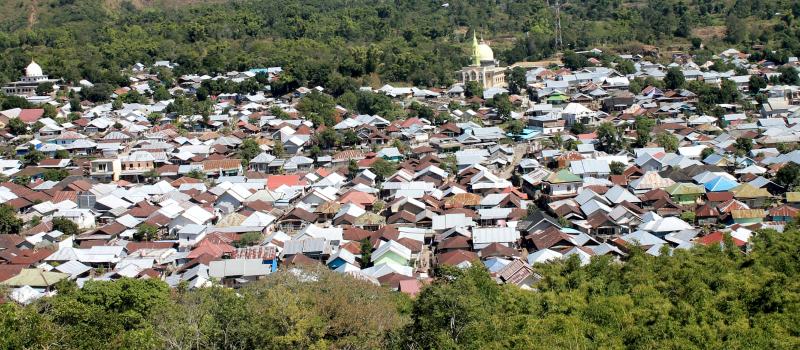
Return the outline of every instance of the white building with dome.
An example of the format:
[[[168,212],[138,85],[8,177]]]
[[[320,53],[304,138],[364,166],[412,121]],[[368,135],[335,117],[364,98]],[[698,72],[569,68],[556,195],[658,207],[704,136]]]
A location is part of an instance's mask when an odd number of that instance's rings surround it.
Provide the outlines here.
[[[468,66],[461,69],[457,73],[459,83],[465,83],[471,81],[477,81],[481,83],[484,88],[497,87],[506,86],[505,77],[505,72],[506,68],[500,67],[494,57],[492,49],[481,39],[479,43],[473,31],[473,46],[472,63]]]
[[[56,83],[60,80],[56,79],[49,79],[47,75],[44,75],[41,67],[32,60],[30,64],[26,67],[24,76],[20,77],[20,81],[12,82],[3,87],[3,91],[7,94],[21,96],[32,96],[36,95],[35,89],[41,84],[47,82]]]

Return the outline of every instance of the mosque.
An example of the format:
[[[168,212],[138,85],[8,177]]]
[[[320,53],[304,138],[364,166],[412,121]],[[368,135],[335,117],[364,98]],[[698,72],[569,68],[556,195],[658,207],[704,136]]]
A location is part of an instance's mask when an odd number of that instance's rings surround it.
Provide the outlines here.
[[[505,77],[505,72],[506,68],[498,66],[498,62],[494,58],[492,49],[481,39],[479,43],[473,31],[473,46],[472,63],[468,66],[463,68],[457,72],[459,83],[465,83],[469,81],[477,81],[481,83],[484,88],[506,86]]]
[[[60,80],[56,79],[49,79],[47,75],[44,75],[41,67],[32,60],[25,70],[25,76],[20,77],[20,81],[11,82],[2,88],[5,93],[10,95],[25,96],[32,96],[36,95],[35,89],[41,84],[47,82],[56,83]]]

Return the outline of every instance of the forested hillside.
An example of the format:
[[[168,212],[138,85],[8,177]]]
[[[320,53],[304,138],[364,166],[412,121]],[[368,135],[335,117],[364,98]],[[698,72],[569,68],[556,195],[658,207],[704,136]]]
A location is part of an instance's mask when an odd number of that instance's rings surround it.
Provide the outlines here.
[[[511,285],[497,286],[480,263],[466,271],[450,268],[439,272],[439,278],[413,299],[323,268],[285,269],[239,291],[218,288],[201,289],[190,292],[180,287],[173,293],[162,281],[125,279],[114,282],[90,282],[80,290],[70,283],[58,284],[59,295],[22,308],[10,302],[0,306],[0,349],[284,349],[288,348],[407,349],[548,349],[567,348],[590,349],[791,349],[800,347],[800,231],[794,228],[782,234],[769,229],[753,239],[750,253],[745,255],[732,243],[695,248],[691,251],[676,249],[671,257],[666,249],[660,257],[654,257],[635,247],[623,265],[604,256],[581,268],[577,255],[564,262],[535,266],[535,271],[543,277],[534,291],[525,291]]]
[[[155,60],[171,60],[181,65],[174,73],[212,73],[281,65],[288,71],[279,82],[291,87],[307,84],[327,84],[339,74],[346,76],[350,85],[372,85],[384,82],[407,82],[425,86],[444,85],[452,82],[453,72],[468,62],[468,38],[474,28],[492,43],[497,57],[506,64],[524,60],[539,60],[553,55],[554,11],[545,1],[503,0],[462,0],[450,2],[423,0],[340,1],[336,0],[260,0],[219,3],[169,1],[48,0],[3,2],[0,26],[0,81],[15,80],[33,57],[41,64],[47,74],[73,82],[83,79],[120,85],[119,70],[136,62],[151,63]],[[800,3],[788,0],[770,1],[742,0],[656,0],[646,1],[572,0],[562,5],[564,47],[573,50],[605,46],[625,52],[643,51],[648,44],[710,57],[711,52],[700,48],[736,46],[744,50],[754,43],[768,44],[768,49],[777,49],[777,60],[800,55],[798,23]]]

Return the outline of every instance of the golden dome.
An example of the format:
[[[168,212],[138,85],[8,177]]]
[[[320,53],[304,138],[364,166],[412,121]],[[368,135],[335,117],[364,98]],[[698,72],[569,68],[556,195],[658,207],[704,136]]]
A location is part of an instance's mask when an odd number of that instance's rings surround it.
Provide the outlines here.
[[[493,51],[482,39],[481,41],[477,47],[477,55],[479,59],[481,62],[486,61],[494,61],[494,58]]]

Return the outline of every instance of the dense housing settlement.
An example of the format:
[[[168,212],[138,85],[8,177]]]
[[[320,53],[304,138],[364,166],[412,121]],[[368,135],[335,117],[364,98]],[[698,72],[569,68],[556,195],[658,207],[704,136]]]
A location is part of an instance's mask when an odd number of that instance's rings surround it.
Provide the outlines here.
[[[174,69],[175,63],[137,64],[124,71],[131,84],[113,91],[107,103],[77,98],[94,86],[89,80],[72,86],[46,76],[46,69],[31,61],[20,80],[2,89],[32,105],[0,111],[3,148],[0,190],[4,234],[0,236],[0,283],[12,289],[12,300],[23,304],[51,295],[58,280],[76,281],[157,278],[173,286],[239,288],[293,264],[313,264],[413,295],[444,265],[464,267],[484,263],[497,283],[533,288],[539,278],[532,265],[577,256],[583,265],[604,254],[620,261],[637,245],[653,256],[730,239],[744,251],[759,228],[780,230],[800,212],[798,130],[800,123],[800,93],[797,57],[782,66],[770,61],[749,62],[748,55],[732,49],[717,53],[714,61],[700,62],[677,56],[666,66],[640,55],[621,55],[616,63],[604,65],[592,56],[602,50],[575,53],[589,65],[571,70],[562,63],[498,65],[488,44],[474,34],[470,64],[454,74],[458,82],[446,89],[400,86],[360,87],[347,107],[320,86],[301,87],[287,94],[272,94],[268,85],[284,73],[279,66],[217,75],[182,75],[167,83],[156,73]],[[256,87],[247,92],[217,92],[227,84]]]

